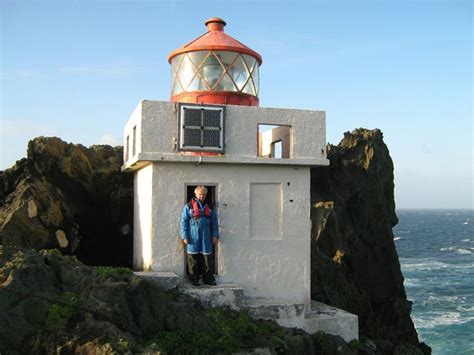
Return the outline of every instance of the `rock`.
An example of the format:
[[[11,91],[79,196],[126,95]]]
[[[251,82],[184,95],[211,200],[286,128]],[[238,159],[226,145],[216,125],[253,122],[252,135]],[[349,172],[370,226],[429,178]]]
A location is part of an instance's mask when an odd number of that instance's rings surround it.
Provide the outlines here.
[[[38,250],[45,248],[59,248],[63,253],[76,255],[87,264],[132,266],[132,260],[133,190],[133,175],[120,173],[122,162],[122,147],[94,146],[87,148],[78,144],[69,144],[55,137],[38,137],[29,142],[27,158],[17,162],[15,166],[0,173],[0,242],[5,245],[13,245],[33,248]]]
[[[352,354],[341,338],[319,333],[317,341],[301,330],[283,328],[270,321],[255,321],[246,312],[238,312],[227,309],[206,309],[187,296],[176,294],[176,290],[166,292],[147,280],[136,277],[130,269],[86,266],[73,256],[65,256],[56,250],[43,250],[39,252],[10,246],[0,246],[0,353],[10,354],[77,353],[109,354],[142,353],[222,353],[275,354],[285,352],[289,354],[313,354],[318,349],[326,353]]]
[[[377,130],[356,129],[351,134],[346,133],[338,146],[328,145],[327,149],[330,166],[312,169],[311,188],[313,230],[311,255],[312,289],[311,293],[313,299],[344,309],[359,316],[360,335],[376,339],[382,339],[394,344],[405,342],[416,346],[420,346],[414,325],[410,317],[411,304],[407,299],[403,284],[403,279],[393,238],[392,229],[398,222],[395,210],[393,164],[381,132]]]

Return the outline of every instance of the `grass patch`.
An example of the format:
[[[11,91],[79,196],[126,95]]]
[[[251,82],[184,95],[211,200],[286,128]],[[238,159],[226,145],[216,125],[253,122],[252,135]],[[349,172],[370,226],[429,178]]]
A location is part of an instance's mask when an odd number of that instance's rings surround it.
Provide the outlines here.
[[[96,269],[97,275],[100,277],[121,276],[132,276],[134,271],[130,269],[125,267],[119,267],[101,266],[97,266]]]
[[[206,332],[193,330],[166,332],[161,332],[155,337],[144,344],[148,351],[162,351],[171,354],[212,354],[219,353],[230,354],[248,347],[253,347],[262,342],[269,345],[274,338],[282,339],[285,335],[285,331],[278,326],[269,322],[261,321],[254,321],[247,312],[242,311],[238,312],[227,309],[214,308],[205,310],[204,314],[211,322],[213,327],[212,331]]]
[[[76,294],[72,292],[65,292],[55,298],[48,308],[48,313],[46,323],[47,328],[54,330],[66,327],[69,320],[77,313],[80,302]]]

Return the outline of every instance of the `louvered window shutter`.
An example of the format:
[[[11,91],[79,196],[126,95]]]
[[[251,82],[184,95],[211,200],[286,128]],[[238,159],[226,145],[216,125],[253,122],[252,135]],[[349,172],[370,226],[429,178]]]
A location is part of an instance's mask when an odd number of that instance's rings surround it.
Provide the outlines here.
[[[202,106],[179,104],[179,150],[184,151],[224,152],[224,119],[225,107],[217,106]]]

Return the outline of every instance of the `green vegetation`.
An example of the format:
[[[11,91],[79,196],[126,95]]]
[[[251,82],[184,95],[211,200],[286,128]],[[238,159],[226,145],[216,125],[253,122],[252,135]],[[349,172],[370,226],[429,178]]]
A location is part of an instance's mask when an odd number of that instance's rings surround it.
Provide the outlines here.
[[[100,277],[121,276],[129,276],[133,275],[133,270],[130,269],[125,267],[118,267],[102,266],[98,266],[97,268],[96,266],[97,275]]]
[[[56,299],[49,305],[48,312],[46,323],[47,328],[53,330],[66,327],[68,321],[77,313],[80,302],[76,294],[72,292],[66,292],[54,298]]]
[[[211,322],[213,326],[213,331],[209,332],[190,330],[182,330],[171,332],[160,332],[157,337],[147,342],[147,346],[149,350],[158,351],[175,354],[213,354],[218,352],[227,354],[232,353],[250,346],[258,339],[263,342],[270,343],[271,339],[282,338],[286,335],[283,329],[272,323],[265,321],[254,321],[247,312],[242,311],[238,312],[227,309],[216,309],[204,310],[205,315]]]
[[[117,346],[119,351],[122,353],[124,353],[131,350],[131,346],[129,342],[126,340],[120,337],[117,342]]]
[[[326,334],[322,331],[318,331],[311,335],[311,338],[314,344],[320,344],[324,338]]]
[[[63,257],[62,253],[57,249],[46,249],[45,251],[51,254],[52,255],[59,257]]]

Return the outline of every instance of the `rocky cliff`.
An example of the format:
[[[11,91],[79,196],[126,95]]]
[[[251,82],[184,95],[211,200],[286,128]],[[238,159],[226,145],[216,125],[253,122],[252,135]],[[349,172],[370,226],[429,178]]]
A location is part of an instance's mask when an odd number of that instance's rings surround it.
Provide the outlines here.
[[[381,132],[360,129],[346,135],[338,146],[327,146],[331,167],[312,169],[312,218],[313,222],[312,245],[312,298],[345,309],[360,316],[360,335],[374,339],[374,353],[402,353],[405,348],[414,353],[413,345],[428,354],[429,348],[418,342],[417,334],[410,317],[410,303],[406,298],[397,254],[393,239],[392,228],[397,222],[393,193],[393,165]],[[132,240],[133,175],[119,173],[122,162],[122,148],[105,146],[86,147],[66,143],[57,138],[40,137],[29,142],[27,158],[20,161],[12,168],[0,173],[0,242],[5,246],[18,246],[38,249],[57,248],[64,254],[73,254],[87,264],[131,266]],[[56,292],[64,291],[62,285]]]
[[[351,133],[347,132],[338,146],[328,145],[327,151],[330,167],[312,169],[311,188],[313,230],[312,235],[312,298],[346,310],[359,316],[360,334],[375,339],[383,339],[395,344],[402,341],[418,345],[418,337],[410,316],[411,304],[407,299],[403,284],[403,278],[393,237],[392,229],[398,222],[395,210],[393,164],[383,138],[382,131],[358,129]],[[422,343],[419,347],[428,353],[430,349]]]
[[[57,248],[66,254],[73,254],[86,263],[90,264],[131,266],[133,207],[133,175],[121,174],[120,169],[123,162],[121,147],[95,146],[88,148],[78,144],[69,144],[57,138],[38,137],[28,143],[27,157],[17,162],[15,166],[0,173],[0,244],[22,246],[36,249]]]

